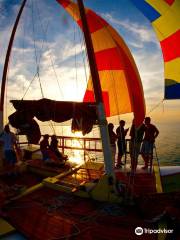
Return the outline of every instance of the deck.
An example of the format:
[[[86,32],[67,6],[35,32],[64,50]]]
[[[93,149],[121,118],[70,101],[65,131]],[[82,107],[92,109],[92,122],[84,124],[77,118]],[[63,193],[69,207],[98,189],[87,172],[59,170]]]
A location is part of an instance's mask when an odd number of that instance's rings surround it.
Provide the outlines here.
[[[23,164],[23,171],[20,171],[18,175],[13,177],[1,176],[1,180],[11,188],[14,184],[22,186],[22,189],[9,196],[10,201],[8,200],[4,206],[3,210],[9,223],[20,232],[28,239],[38,240],[45,239],[52,239],[103,240],[120,240],[133,240],[140,239],[145,240],[144,236],[136,236],[134,231],[137,226],[153,229],[158,227],[146,220],[151,218],[163,212],[166,206],[171,205],[173,200],[172,195],[157,194],[157,181],[155,167],[151,174],[149,170],[142,170],[142,165],[138,165],[136,174],[132,175],[127,156],[126,155],[125,164],[121,169],[115,169],[116,178],[121,186],[124,186],[125,191],[118,194],[123,195],[124,200],[121,205],[113,203],[98,202],[90,198],[81,198],[75,195],[73,190],[79,186],[87,182],[95,182],[104,175],[104,166],[102,162],[91,159],[88,160],[84,153],[84,162],[78,165],[67,163],[62,167],[48,166],[39,159],[26,160]],[[146,240],[157,239],[157,235],[146,234]],[[95,148],[95,152],[101,152],[98,143]],[[129,200],[133,198],[133,205],[129,205]],[[93,151],[92,143],[87,147]],[[87,146],[87,140],[83,146]]]

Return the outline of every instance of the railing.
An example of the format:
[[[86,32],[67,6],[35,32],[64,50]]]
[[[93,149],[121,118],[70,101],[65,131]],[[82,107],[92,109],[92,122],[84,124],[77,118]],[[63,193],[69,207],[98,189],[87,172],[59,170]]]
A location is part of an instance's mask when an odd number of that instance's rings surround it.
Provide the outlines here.
[[[81,137],[63,136],[57,136],[58,141],[59,139],[59,144],[58,146],[63,154],[65,153],[65,150],[76,150],[83,151],[84,153],[84,160],[85,158],[85,157],[88,152],[101,153],[102,153],[102,148],[101,139],[99,138],[87,138]],[[33,148],[31,144],[30,145],[27,141],[25,142],[19,142],[19,145],[29,145],[30,147],[29,151],[30,150],[33,154],[34,153],[40,150],[39,146],[41,144],[36,144],[38,147]],[[126,139],[126,153],[124,154],[124,158],[125,164],[130,153],[129,151],[129,147],[130,139]],[[117,154],[118,150],[118,148],[116,152]],[[42,137],[44,136],[43,134]]]
[[[93,152],[102,152],[101,138],[84,138],[80,137],[62,136],[57,136],[58,141],[59,139],[59,144],[58,146],[61,150],[63,154],[67,148],[67,150],[80,150],[86,152],[86,151]],[[33,146],[30,144],[26,141],[22,142],[19,142],[19,145],[26,145]],[[34,144],[38,146],[41,144]],[[36,149],[35,151],[37,151]]]

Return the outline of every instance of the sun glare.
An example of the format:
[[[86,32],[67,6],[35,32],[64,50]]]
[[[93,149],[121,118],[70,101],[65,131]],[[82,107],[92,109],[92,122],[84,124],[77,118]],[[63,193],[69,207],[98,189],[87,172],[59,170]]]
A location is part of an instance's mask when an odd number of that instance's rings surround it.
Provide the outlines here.
[[[73,151],[72,149],[72,153],[70,157],[69,158],[70,161],[77,164],[83,164],[84,162],[83,156],[84,154],[83,150],[74,149]],[[83,147],[80,141],[79,140],[80,137],[82,137],[82,133],[80,132],[74,132],[73,136],[77,138],[75,139],[73,139],[72,142],[71,146],[75,148],[81,148]]]

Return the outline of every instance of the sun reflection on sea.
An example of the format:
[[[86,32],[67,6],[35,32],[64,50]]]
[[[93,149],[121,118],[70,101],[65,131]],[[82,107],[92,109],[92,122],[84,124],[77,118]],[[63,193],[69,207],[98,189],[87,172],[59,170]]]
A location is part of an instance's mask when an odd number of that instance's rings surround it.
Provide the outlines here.
[[[69,161],[73,163],[75,163],[79,165],[79,164],[83,164],[84,163],[83,154],[84,153],[83,150],[73,149],[72,150],[71,155],[69,157]],[[83,146],[81,142],[80,143],[79,138],[82,138],[83,137],[81,132],[75,132],[74,135],[75,138],[76,136],[76,139],[73,139],[71,143],[71,147],[76,148],[83,148]]]

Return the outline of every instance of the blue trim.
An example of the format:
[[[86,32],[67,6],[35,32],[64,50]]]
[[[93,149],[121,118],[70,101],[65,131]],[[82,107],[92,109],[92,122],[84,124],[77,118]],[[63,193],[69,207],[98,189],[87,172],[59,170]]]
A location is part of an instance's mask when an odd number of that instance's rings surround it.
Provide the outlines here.
[[[180,99],[180,83],[176,83],[178,84],[174,84],[169,86],[165,86],[165,99]]]
[[[161,16],[151,5],[144,0],[131,0],[138,9],[151,21],[149,22],[152,22]]]

